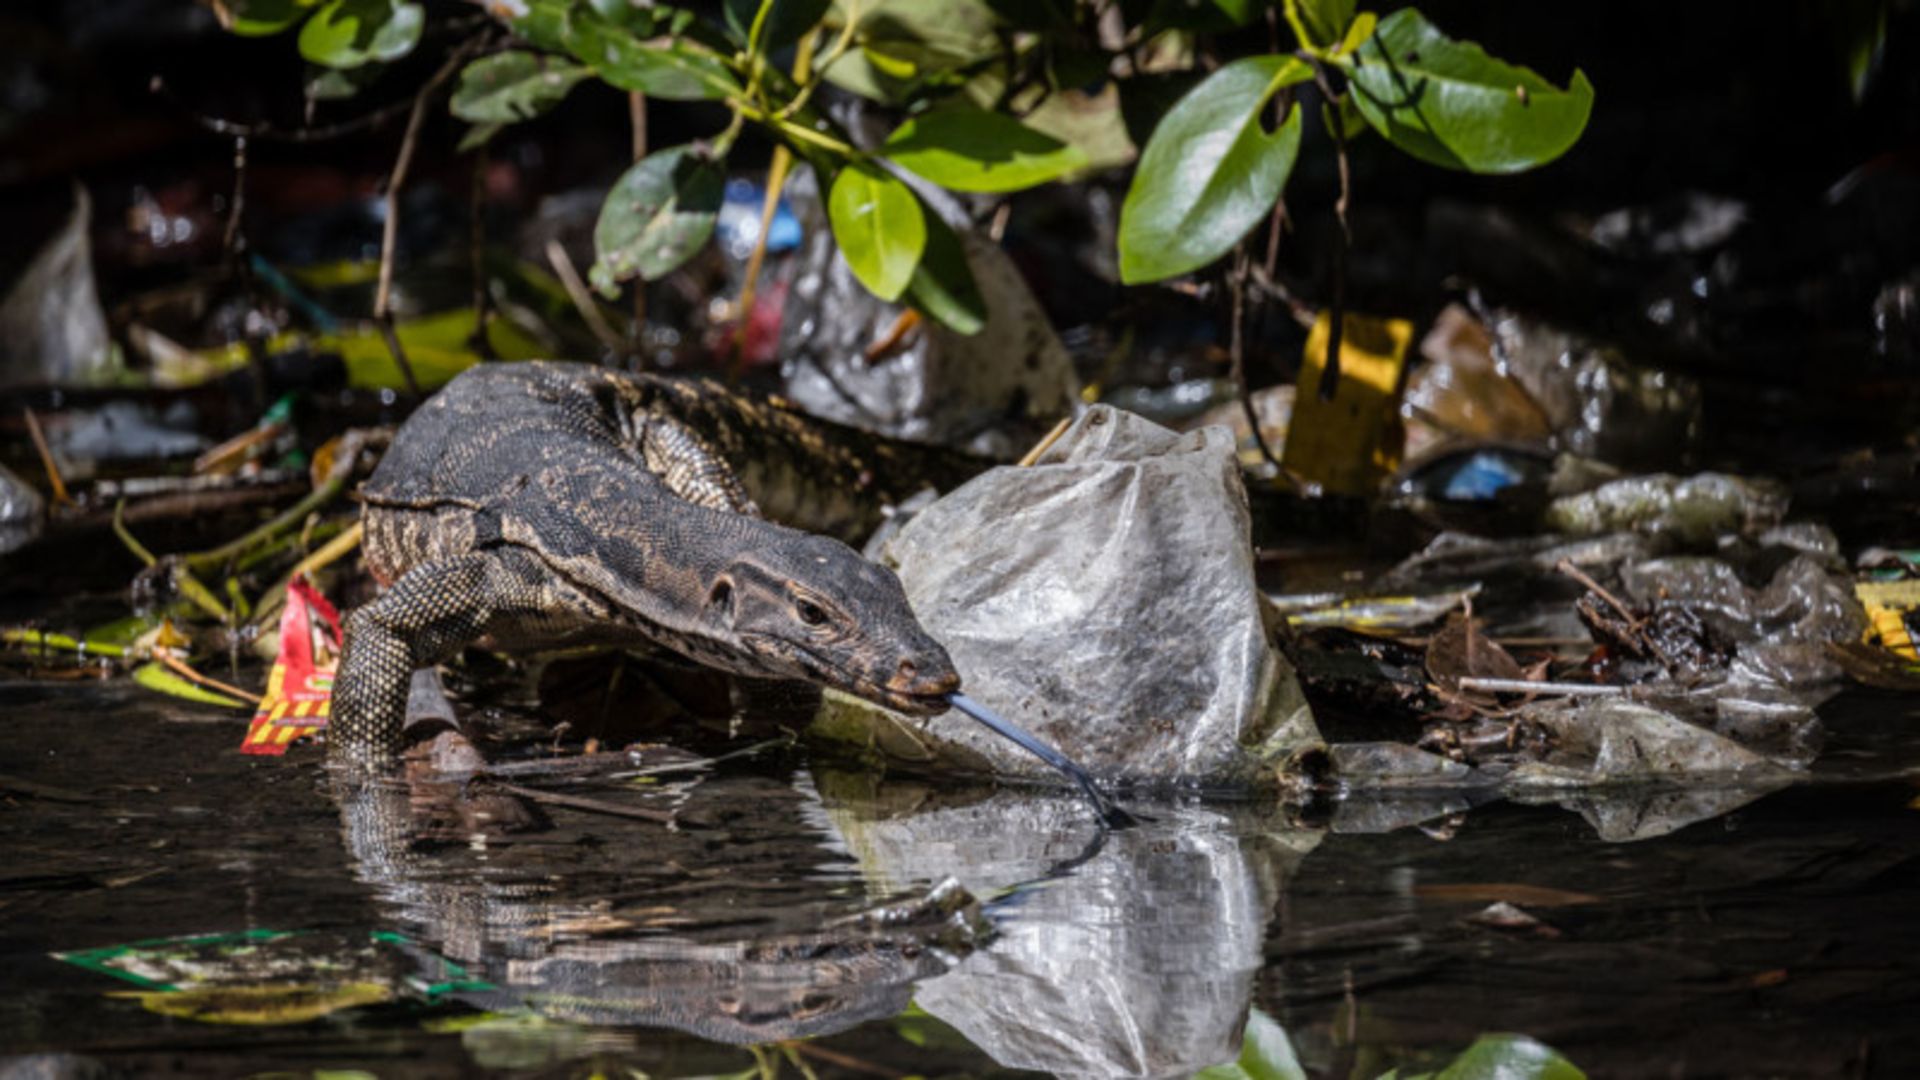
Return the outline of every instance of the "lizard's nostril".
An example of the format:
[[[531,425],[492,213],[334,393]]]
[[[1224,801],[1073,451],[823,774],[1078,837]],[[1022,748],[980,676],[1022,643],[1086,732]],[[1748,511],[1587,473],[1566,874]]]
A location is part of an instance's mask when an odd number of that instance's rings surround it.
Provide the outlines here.
[[[918,674],[918,669],[914,662],[910,659],[903,659],[899,665],[898,672],[900,676],[905,679],[911,679]]]

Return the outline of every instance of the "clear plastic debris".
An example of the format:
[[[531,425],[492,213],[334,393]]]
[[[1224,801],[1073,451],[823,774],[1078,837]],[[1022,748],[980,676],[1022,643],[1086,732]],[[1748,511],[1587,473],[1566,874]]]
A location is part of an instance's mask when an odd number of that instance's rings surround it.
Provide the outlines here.
[[[1230,434],[1218,426],[1182,436],[1106,406],[1095,406],[1030,468],[995,468],[924,509],[881,549],[881,561],[896,568],[921,622],[952,652],[967,693],[1075,759],[1098,777],[1153,784],[1240,787],[1265,781],[1320,739],[1290,666],[1272,644],[1272,623],[1255,583],[1247,506]],[[924,724],[877,716],[870,708],[848,705],[828,720],[841,738],[878,743],[883,751],[911,742],[907,756],[955,767],[1057,782],[1046,766],[956,714]]]

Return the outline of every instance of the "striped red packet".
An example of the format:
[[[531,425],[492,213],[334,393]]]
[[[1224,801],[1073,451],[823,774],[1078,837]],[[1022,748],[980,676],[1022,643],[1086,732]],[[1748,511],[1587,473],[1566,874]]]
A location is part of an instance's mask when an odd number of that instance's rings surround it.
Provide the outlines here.
[[[338,663],[341,632],[338,611],[301,576],[290,584],[280,626],[280,651],[270,673],[267,688],[240,748],[244,754],[282,755],[296,739],[323,730],[327,723],[334,676]]]

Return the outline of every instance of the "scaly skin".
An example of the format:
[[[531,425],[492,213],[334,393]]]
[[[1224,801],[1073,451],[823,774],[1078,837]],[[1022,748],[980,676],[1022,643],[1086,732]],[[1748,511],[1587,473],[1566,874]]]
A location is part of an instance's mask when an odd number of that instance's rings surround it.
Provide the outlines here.
[[[818,528],[849,532],[872,526],[874,514],[846,492],[883,497],[886,471],[946,471],[948,483],[974,463],[935,451],[892,445],[803,416],[785,405],[736,397],[709,384],[681,384],[578,364],[519,363],[479,366],[458,377],[408,419],[362,493],[367,564],[389,591],[348,615],[328,738],[333,759],[366,764],[388,762],[400,747],[410,672],[441,662],[476,640],[509,651],[590,643],[663,645],[705,664],[747,676],[808,679],[908,713],[937,714],[960,682],[947,653],[919,627],[897,578],[838,541],[769,522],[758,515],[769,504]]]

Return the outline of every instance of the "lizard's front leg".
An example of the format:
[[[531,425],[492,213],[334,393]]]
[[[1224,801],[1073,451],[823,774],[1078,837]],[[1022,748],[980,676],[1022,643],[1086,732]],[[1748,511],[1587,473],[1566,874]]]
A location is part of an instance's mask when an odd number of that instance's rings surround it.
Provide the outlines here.
[[[516,563],[529,558],[524,552],[512,549],[471,553],[413,568],[377,599],[350,612],[345,621],[343,651],[335,682],[328,737],[330,759],[371,766],[392,760],[401,748],[411,672],[450,659],[459,649],[482,635],[491,619],[502,612],[532,606],[529,577]]]

